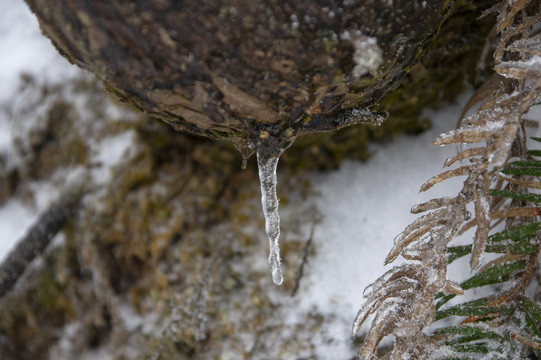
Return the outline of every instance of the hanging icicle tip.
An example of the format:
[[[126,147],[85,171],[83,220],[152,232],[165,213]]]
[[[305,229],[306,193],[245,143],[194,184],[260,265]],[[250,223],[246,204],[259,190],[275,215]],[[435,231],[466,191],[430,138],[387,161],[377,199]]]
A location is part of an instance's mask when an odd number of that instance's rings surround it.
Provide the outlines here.
[[[259,143],[256,150],[261,190],[261,195],[263,213],[265,218],[265,228],[269,243],[269,262],[271,269],[273,282],[277,285],[281,285],[283,281],[283,276],[281,264],[279,240],[280,232],[279,200],[277,196],[277,167],[280,156],[293,142],[296,136],[291,134],[289,142],[283,146],[271,146]]]
[[[258,149],[257,154],[257,158],[261,190],[262,198],[261,196],[263,213],[265,218],[265,228],[269,241],[269,263],[271,267],[273,282],[277,285],[281,285],[283,281],[283,277],[281,265],[279,242],[280,230],[280,219],[278,210],[279,204],[276,191],[277,181],[277,176],[276,171],[280,153],[276,154],[272,154],[262,149]]]

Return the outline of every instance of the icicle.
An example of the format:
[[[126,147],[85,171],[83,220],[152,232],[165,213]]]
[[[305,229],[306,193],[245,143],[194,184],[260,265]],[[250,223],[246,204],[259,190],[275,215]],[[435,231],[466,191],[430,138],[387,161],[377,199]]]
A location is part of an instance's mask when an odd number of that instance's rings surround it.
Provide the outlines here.
[[[281,285],[283,280],[281,264],[279,244],[280,226],[280,219],[278,211],[278,199],[276,194],[277,178],[276,171],[280,153],[276,154],[272,154],[266,153],[264,149],[258,149],[257,154],[258,165],[262,196],[262,206],[266,224],[265,227],[269,242],[270,252],[269,259],[269,263],[271,267],[273,282],[277,285]]]

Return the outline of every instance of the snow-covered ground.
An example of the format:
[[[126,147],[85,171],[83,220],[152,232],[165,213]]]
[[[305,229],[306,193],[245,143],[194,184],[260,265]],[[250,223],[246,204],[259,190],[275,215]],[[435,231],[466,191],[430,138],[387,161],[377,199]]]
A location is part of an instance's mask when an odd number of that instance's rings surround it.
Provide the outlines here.
[[[437,135],[454,127],[461,109],[467,98],[467,93],[454,102],[437,111],[429,111],[425,114],[433,120],[433,128],[420,136],[399,138],[391,144],[374,146],[374,155],[368,163],[347,161],[336,171],[314,174],[312,182],[318,195],[315,203],[323,219],[315,228],[313,242],[315,253],[305,269],[300,289],[296,298],[284,300],[289,304],[289,317],[294,320],[296,313],[314,309],[329,315],[321,338],[336,339],[331,342],[322,341],[318,352],[320,359],[344,359],[351,357],[350,338],[351,324],[362,302],[362,290],[384,272],[383,261],[392,246],[393,240],[415,217],[408,212],[413,205],[444,194],[453,196],[459,189],[461,179],[442,182],[426,193],[418,194],[419,187],[428,179],[441,171],[444,160],[457,152],[453,147],[434,149],[430,144]],[[0,0],[0,100],[0,104],[22,102],[24,95],[17,90],[21,73],[30,73],[43,82],[69,79],[82,71],[66,62],[40,33],[37,22],[22,0]],[[0,207],[0,259],[4,257],[54,196],[45,196],[34,207],[12,199]],[[9,152],[14,125],[13,120],[0,110],[0,151]],[[111,140],[122,150],[131,138],[128,133]],[[117,162],[103,157],[104,166],[112,166]],[[39,185],[42,193],[49,193],[48,184]]]
[[[19,91],[20,80],[22,74],[32,74],[42,82],[64,80],[74,76],[82,71],[67,63],[57,52],[48,40],[42,36],[36,19],[22,0],[0,0],[0,44],[0,108],[7,104],[12,104],[16,110],[25,100],[25,94]],[[11,200],[0,208],[0,260],[11,249],[15,241],[23,235],[26,230],[36,219],[40,210],[45,208],[52,201],[55,196],[45,188],[38,193],[43,195],[35,208],[24,204],[19,201]],[[0,110],[0,152],[7,153],[8,161],[11,154],[12,139],[16,118],[9,117],[4,111]]]
[[[459,189],[460,179],[443,182],[426,193],[418,193],[420,187],[426,180],[440,172],[445,159],[456,153],[454,148],[432,148],[431,143],[438,134],[455,126],[461,107],[468,98],[464,94],[456,103],[447,105],[438,111],[430,111],[425,114],[433,120],[433,128],[420,136],[402,137],[385,146],[374,146],[375,155],[366,163],[347,161],[336,171],[314,176],[313,182],[319,195],[316,205],[324,220],[315,227],[313,240],[316,247],[316,254],[305,270],[302,287],[299,291],[299,308],[307,311],[314,307],[321,313],[328,314],[324,331],[328,338],[345,339],[341,344],[338,340],[329,343],[322,343],[319,351],[322,359],[345,359],[351,356],[351,349],[348,345],[352,322],[362,302],[363,289],[396,263],[383,268],[384,259],[391,248],[395,237],[417,217],[409,212],[413,205],[433,198],[456,193]]]
[[[23,76],[33,80],[32,88],[38,88],[46,84],[60,84],[89,75],[81,69],[68,63],[56,50],[49,40],[41,34],[37,20],[25,3],[21,0],[0,0],[0,5],[3,10],[0,14],[0,105],[0,153],[6,157],[8,167],[18,160],[13,147],[15,138],[24,137],[28,130],[27,119],[22,119],[26,107],[33,101],[40,102],[33,99],[36,94],[21,90]],[[50,181],[38,181],[30,185],[35,198],[30,203],[17,199],[9,199],[0,209],[0,260],[2,260],[35,221],[41,212],[56,200],[63,188],[66,179],[70,177],[70,173],[56,173]],[[95,184],[105,184],[109,180],[111,168],[125,158],[126,152],[131,143],[133,132],[128,131],[118,134],[112,134],[98,143],[91,143],[92,161],[101,166],[94,166],[88,176],[92,176]],[[112,119],[125,115],[125,111],[114,107],[111,103],[103,102],[102,108]],[[84,106],[77,97],[71,99],[80,111],[84,111]],[[101,150],[107,147],[107,155]],[[72,93],[61,96],[72,97]],[[87,118],[91,115],[82,117]]]

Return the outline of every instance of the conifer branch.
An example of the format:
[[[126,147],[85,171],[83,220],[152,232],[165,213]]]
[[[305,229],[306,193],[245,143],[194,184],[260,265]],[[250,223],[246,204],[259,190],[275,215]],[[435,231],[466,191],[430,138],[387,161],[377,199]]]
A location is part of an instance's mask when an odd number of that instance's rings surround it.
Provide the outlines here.
[[[404,230],[395,240],[395,245],[387,257],[386,264],[401,256],[406,259],[405,263],[392,269],[365,290],[366,301],[355,319],[353,333],[358,332],[369,315],[375,315],[359,355],[361,359],[375,359],[381,338],[392,334],[395,338],[394,348],[385,358],[437,359],[444,354],[444,358],[476,358],[492,352],[511,358],[523,357],[532,351],[541,357],[536,340],[540,338],[541,306],[524,298],[524,291],[533,274],[541,248],[539,241],[541,228],[539,220],[541,197],[530,190],[541,188],[541,160],[532,159],[540,153],[526,151],[523,133],[523,116],[535,104],[541,93],[541,37],[531,35],[534,25],[541,21],[539,4],[528,0],[504,0],[490,11],[499,11],[496,28],[501,36],[494,55],[496,75],[474,94],[461,115],[458,128],[441,135],[434,141],[433,146],[458,145],[468,147],[444,163],[445,168],[461,162],[468,164],[449,169],[431,178],[421,188],[421,192],[454,176],[466,176],[463,187],[455,197],[438,198],[413,207],[412,213],[425,213]],[[495,284],[507,285],[507,289],[494,295],[449,306],[449,301],[466,290]],[[470,254],[471,277],[460,284],[447,278],[447,264]],[[464,317],[460,324],[436,331],[432,337],[426,335],[426,328],[434,322],[450,316]],[[473,226],[476,230],[471,244],[451,247],[449,243],[458,235]],[[479,111],[467,117],[463,116],[475,103],[481,103]],[[496,258],[483,265],[484,253],[498,254]],[[490,234],[504,218],[505,230]],[[527,320],[527,326],[519,324],[522,318]]]

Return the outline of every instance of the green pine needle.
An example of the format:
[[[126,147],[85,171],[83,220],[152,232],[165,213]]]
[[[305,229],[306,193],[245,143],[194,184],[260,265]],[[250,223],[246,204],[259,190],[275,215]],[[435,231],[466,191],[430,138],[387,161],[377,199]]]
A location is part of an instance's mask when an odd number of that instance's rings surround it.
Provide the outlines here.
[[[491,188],[490,193],[491,196],[509,198],[519,200],[527,201],[536,203],[541,202],[541,195],[529,193],[525,193],[505,190],[492,189]]]

